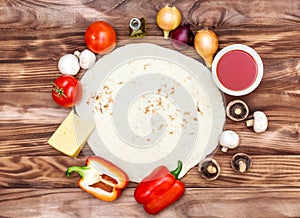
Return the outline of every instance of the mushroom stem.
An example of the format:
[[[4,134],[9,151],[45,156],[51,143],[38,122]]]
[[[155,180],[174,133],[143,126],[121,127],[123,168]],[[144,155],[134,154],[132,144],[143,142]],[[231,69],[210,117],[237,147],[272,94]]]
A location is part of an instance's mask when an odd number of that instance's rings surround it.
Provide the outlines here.
[[[249,127],[255,126],[254,125],[254,119],[251,119],[246,121],[246,126]]]
[[[252,165],[252,161],[251,157],[250,157],[246,154],[242,153],[238,153],[234,155],[231,161],[231,165],[233,169],[234,170],[238,172],[243,173],[249,170]]]
[[[237,108],[234,110],[235,114],[240,115],[242,112],[241,108]]]
[[[75,51],[74,54],[77,58],[81,58],[80,57],[81,52],[77,51]]]
[[[247,105],[244,101],[240,100],[237,99],[237,100],[230,101],[226,107],[226,113],[227,117],[234,121],[240,121],[244,120],[248,117],[249,111],[249,109]]]
[[[252,119],[246,121],[246,126],[249,127],[253,127],[254,132],[259,133],[265,132],[268,127],[268,119],[265,113],[261,111],[255,111],[253,114],[253,118],[250,118]]]
[[[227,152],[228,151],[228,147],[223,146],[221,149],[222,152]]]
[[[213,174],[217,172],[216,166],[215,168],[213,165],[208,165],[207,167],[207,171],[211,174]]]
[[[200,162],[198,166],[198,170],[205,179],[209,180],[213,180],[217,178],[220,174],[220,166],[216,160],[211,158],[206,158]]]
[[[246,171],[247,167],[247,165],[244,161],[240,160],[239,163],[239,171],[243,173],[244,172]]]
[[[228,149],[232,149],[236,148],[239,144],[239,138],[238,134],[234,131],[230,130],[226,130],[224,131],[223,131],[219,139],[219,145],[222,146],[221,151],[225,153]]]

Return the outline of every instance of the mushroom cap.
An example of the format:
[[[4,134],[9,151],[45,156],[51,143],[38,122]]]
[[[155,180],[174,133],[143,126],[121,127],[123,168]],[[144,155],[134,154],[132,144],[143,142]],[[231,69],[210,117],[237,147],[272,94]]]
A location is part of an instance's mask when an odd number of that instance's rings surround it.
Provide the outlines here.
[[[96,55],[88,49],[83,50],[80,54],[79,57],[79,59],[80,67],[84,69],[88,69],[92,67],[95,64],[96,60]]]
[[[229,102],[226,108],[226,113],[227,117],[234,121],[241,121],[246,119],[249,114],[249,109],[247,105],[244,101],[240,100],[234,100],[230,102]]]
[[[79,62],[77,57],[75,55],[71,54],[66,54],[61,57],[58,62],[58,67],[59,71],[63,74],[70,75],[75,75],[79,72],[80,68]]]
[[[268,119],[265,113],[261,111],[256,111],[256,113],[255,111],[253,115],[254,119],[254,122],[253,129],[256,133],[260,133],[265,132],[268,127]]]
[[[224,131],[223,131],[220,137],[219,142],[220,145],[223,146],[222,151],[225,152],[226,152],[228,148],[231,149],[232,149],[236,148],[239,144],[239,135],[234,131],[230,130],[226,130]]]
[[[217,179],[220,174],[221,169],[220,166],[216,160],[212,158],[205,158],[199,163],[198,170],[204,178],[208,180],[212,180]]]
[[[242,173],[247,171],[251,168],[252,164],[252,158],[246,154],[242,153],[238,153],[234,155],[231,161],[231,165],[234,170]]]

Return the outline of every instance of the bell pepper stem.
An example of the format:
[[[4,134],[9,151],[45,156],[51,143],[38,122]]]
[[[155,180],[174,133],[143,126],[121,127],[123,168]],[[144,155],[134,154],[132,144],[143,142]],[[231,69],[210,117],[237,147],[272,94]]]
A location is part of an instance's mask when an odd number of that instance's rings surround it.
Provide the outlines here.
[[[72,172],[76,172],[83,178],[87,175],[88,171],[89,169],[90,171],[90,166],[72,166],[68,168],[66,172],[66,176],[70,176],[71,171]]]
[[[175,180],[177,180],[180,173],[182,169],[182,164],[183,166],[182,161],[178,160],[178,164],[177,168],[172,171],[169,172],[177,179]]]

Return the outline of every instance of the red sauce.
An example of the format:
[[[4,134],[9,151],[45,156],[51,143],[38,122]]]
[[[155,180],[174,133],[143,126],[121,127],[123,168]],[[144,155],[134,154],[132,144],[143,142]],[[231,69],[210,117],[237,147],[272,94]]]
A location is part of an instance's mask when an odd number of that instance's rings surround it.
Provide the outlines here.
[[[246,89],[254,83],[257,76],[258,67],[254,59],[247,53],[243,51],[239,50],[232,50],[223,55],[219,61],[217,67],[217,75],[222,85],[228,89],[234,91],[241,91]]]

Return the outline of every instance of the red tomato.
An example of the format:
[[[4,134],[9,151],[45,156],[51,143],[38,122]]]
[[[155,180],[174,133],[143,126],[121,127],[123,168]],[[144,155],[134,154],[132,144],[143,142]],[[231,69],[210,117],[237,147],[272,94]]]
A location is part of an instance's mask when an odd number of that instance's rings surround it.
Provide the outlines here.
[[[108,53],[114,49],[116,45],[116,33],[114,29],[107,23],[103,21],[99,21],[92,23],[87,29],[85,33],[85,41],[88,48],[95,53],[100,54],[104,54]]]
[[[52,97],[55,102],[60,105],[64,107],[71,107],[75,105],[75,104],[79,102],[82,96],[82,86],[80,82],[74,77],[69,75],[64,75],[59,77],[54,81],[52,91]]]

